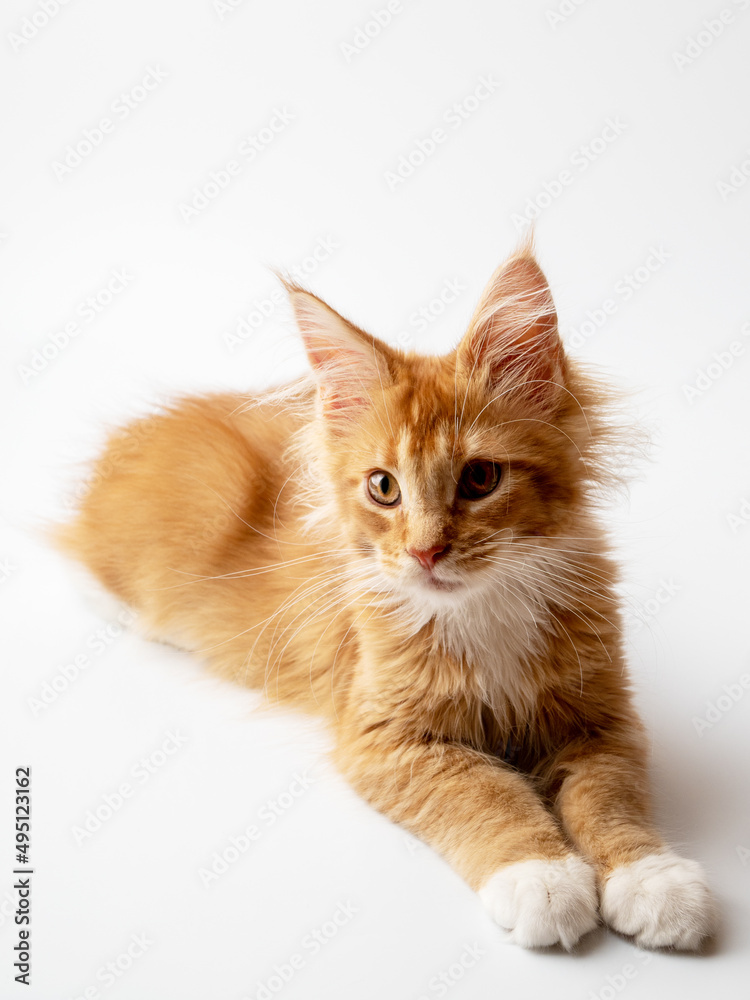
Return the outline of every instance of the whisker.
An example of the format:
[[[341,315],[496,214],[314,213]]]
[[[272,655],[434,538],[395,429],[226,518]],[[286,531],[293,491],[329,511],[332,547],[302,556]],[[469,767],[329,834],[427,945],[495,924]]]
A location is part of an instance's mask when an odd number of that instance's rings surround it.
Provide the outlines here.
[[[524,573],[535,582],[539,588],[545,587],[550,590],[550,594],[559,606],[582,621],[596,637],[610,662],[612,662],[611,655],[594,624],[580,611],[573,607],[558,595],[567,593],[552,583],[549,577],[542,573],[536,573],[532,570],[524,569]],[[581,600],[578,604],[609,625],[614,631],[621,632],[620,628],[610,621],[606,616],[592,608]],[[514,568],[510,565],[502,568]],[[501,577],[502,583],[506,582]],[[548,608],[551,615],[553,612]]]
[[[292,567],[296,565],[313,561],[324,558],[328,555],[340,554],[346,550],[340,549],[324,550],[304,556],[269,564],[265,564],[261,567],[244,570],[232,571],[224,574],[208,575],[195,574],[185,570],[180,570],[174,567],[168,567],[169,571],[176,574],[194,577],[193,579],[176,584],[158,588],[147,588],[147,592],[152,593],[177,589],[197,583],[219,580],[243,579],[261,575],[283,568]]]

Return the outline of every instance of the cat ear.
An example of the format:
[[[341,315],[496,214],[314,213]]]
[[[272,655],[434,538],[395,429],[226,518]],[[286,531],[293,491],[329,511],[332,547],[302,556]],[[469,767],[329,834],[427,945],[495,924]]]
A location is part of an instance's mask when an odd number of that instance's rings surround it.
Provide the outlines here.
[[[285,282],[298,326],[318,385],[324,413],[335,416],[348,417],[370,404],[372,390],[393,384],[388,361],[391,353],[385,344],[351,324],[316,296],[295,285]]]
[[[494,272],[484,291],[459,349],[471,370],[489,369],[490,380],[494,383],[514,375],[525,384],[530,393],[538,398],[556,396],[564,374],[564,355],[558,331],[556,310],[548,283],[536,260],[530,240]]]

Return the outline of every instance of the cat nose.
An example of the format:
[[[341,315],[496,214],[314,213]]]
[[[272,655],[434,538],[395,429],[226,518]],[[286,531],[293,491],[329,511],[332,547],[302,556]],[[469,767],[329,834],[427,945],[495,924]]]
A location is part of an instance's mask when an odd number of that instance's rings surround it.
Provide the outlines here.
[[[428,549],[419,550],[414,548],[407,548],[408,554],[419,561],[425,570],[432,570],[436,560],[446,553],[448,546],[434,546]]]

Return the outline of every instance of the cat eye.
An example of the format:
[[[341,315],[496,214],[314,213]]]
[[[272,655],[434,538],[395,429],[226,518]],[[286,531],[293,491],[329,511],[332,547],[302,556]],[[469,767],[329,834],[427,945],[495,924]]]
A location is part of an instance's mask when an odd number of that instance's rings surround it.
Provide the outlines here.
[[[495,490],[500,480],[501,474],[501,465],[491,461],[474,461],[467,464],[461,472],[458,485],[458,492],[463,498],[472,500],[481,498],[488,495]]]
[[[370,497],[379,505],[392,507],[400,503],[401,493],[397,480],[389,473],[379,470],[370,474],[367,480],[367,487]]]

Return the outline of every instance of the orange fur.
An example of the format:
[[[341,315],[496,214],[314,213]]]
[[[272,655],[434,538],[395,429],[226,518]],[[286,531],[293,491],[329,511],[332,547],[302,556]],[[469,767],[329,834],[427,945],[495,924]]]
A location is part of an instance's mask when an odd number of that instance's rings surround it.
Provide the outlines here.
[[[478,890],[499,870],[531,859],[555,863],[579,851],[593,866],[601,887],[614,871],[667,849],[651,824],[644,733],[633,708],[623,658],[615,568],[595,514],[594,497],[606,474],[606,453],[616,446],[603,417],[605,395],[563,352],[549,289],[528,245],[496,271],[460,345],[446,357],[426,357],[395,350],[350,324],[313,295],[292,284],[287,286],[313,369],[313,378],[251,399],[228,395],[187,399],[112,436],[76,520],[60,529],[60,544],[141,614],[151,634],[199,653],[224,675],[264,690],[269,699],[323,714],[333,729],[337,764],[355,788],[376,807],[433,845]],[[477,501],[462,498],[455,488],[465,463],[481,459],[501,466],[498,489]],[[380,507],[367,495],[366,478],[383,469],[401,486],[400,505]],[[408,549],[443,551],[431,572],[409,555]],[[688,947],[711,930],[706,918]]]

